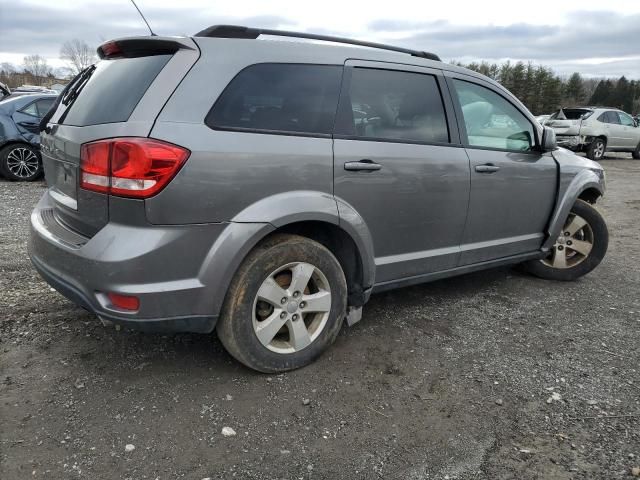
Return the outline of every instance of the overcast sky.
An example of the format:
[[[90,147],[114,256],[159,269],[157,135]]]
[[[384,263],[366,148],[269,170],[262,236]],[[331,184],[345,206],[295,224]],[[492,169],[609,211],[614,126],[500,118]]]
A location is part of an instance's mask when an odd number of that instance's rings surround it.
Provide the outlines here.
[[[189,35],[213,24],[236,24],[327,33],[395,44],[438,53],[443,60],[478,61],[528,60],[550,66],[562,75],[578,71],[588,76],[626,76],[640,79],[640,0],[539,0],[521,1],[475,0],[418,1],[334,0],[136,0],[155,32],[161,35]],[[79,38],[94,46],[113,37],[147,34],[146,28],[129,0],[0,0],[0,60],[20,64],[24,55],[37,54],[45,56],[54,67],[63,65],[58,58],[60,46],[66,39]]]

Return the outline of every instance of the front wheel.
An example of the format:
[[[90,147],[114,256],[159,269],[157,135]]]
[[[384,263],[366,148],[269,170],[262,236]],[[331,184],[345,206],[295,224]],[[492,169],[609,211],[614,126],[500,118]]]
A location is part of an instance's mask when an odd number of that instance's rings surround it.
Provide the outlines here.
[[[592,271],[601,262],[605,255],[608,247],[608,230],[604,219],[595,207],[585,201],[577,200],[570,213],[561,232],[547,257],[540,260],[533,260],[525,263],[526,270],[539,277],[554,280],[569,281],[574,280]]]
[[[33,181],[39,178],[42,173],[42,164],[38,152],[31,146],[24,144],[14,144],[6,147],[0,150],[0,169],[3,175],[8,179],[14,181]]]
[[[635,150],[632,153],[632,157],[635,159],[640,159],[640,143],[639,143]]]
[[[275,235],[254,249],[244,261],[231,283],[217,328],[218,336],[229,353],[240,362],[257,371],[268,373],[276,373],[303,367],[317,358],[337,337],[345,315],[347,290],[344,274],[339,263],[333,254],[321,244],[306,238],[294,235]]]

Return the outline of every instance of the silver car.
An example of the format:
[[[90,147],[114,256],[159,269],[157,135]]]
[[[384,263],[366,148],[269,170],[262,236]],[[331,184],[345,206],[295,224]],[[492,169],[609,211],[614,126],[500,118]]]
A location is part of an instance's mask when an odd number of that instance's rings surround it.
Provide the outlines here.
[[[561,109],[550,116],[544,124],[555,131],[558,145],[568,148],[574,151],[584,151],[591,160],[600,160],[607,151],[614,152],[631,152],[634,159],[640,159],[640,128],[637,121],[630,115],[618,109],[603,107],[582,107]]]
[[[602,166],[556,146],[554,132],[540,125],[522,103],[499,84],[479,74],[441,61],[435,54],[333,37],[240,27],[213,26],[191,37],[135,37],[106,42],[97,49],[101,60],[73,80],[41,123],[42,157],[48,188],[31,216],[30,256],[35,267],[54,288],[106,321],[135,328],[209,333],[215,329],[227,350],[245,365],[266,373],[302,367],[315,359],[335,340],[345,319],[349,325],[359,320],[363,306],[374,293],[502,265],[523,264],[533,275],[554,280],[572,280],[591,272],[604,257],[609,242],[606,223],[594,205],[606,190]],[[325,42],[261,41],[262,34],[315,39]]]

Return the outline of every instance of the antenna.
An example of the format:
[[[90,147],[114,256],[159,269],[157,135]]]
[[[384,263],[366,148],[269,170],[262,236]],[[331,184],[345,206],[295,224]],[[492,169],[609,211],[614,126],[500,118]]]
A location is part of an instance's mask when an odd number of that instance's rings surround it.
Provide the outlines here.
[[[134,0],[131,0],[131,2],[134,6],[142,18],[144,22],[148,28],[151,36],[157,36],[152,30],[149,24],[141,11],[137,5]]]

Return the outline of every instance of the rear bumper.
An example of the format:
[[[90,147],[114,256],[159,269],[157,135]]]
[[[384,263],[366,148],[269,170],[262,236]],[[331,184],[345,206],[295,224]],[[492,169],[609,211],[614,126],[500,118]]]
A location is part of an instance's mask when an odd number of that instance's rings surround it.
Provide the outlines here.
[[[573,150],[581,148],[585,143],[585,137],[578,135],[556,135],[556,141],[558,145],[562,147],[571,149]]]
[[[52,199],[47,191],[31,214],[31,234],[29,244],[29,255],[36,269],[49,284],[67,298],[104,319],[126,326],[144,330],[167,331],[211,332],[215,327],[222,299],[227,291],[209,280],[201,281],[203,263],[215,261],[211,246],[229,224],[218,224],[175,226],[137,226],[109,223],[91,238],[83,237],[56,221]],[[120,309],[110,304],[107,295],[108,291],[139,297],[140,307],[134,312]]]

